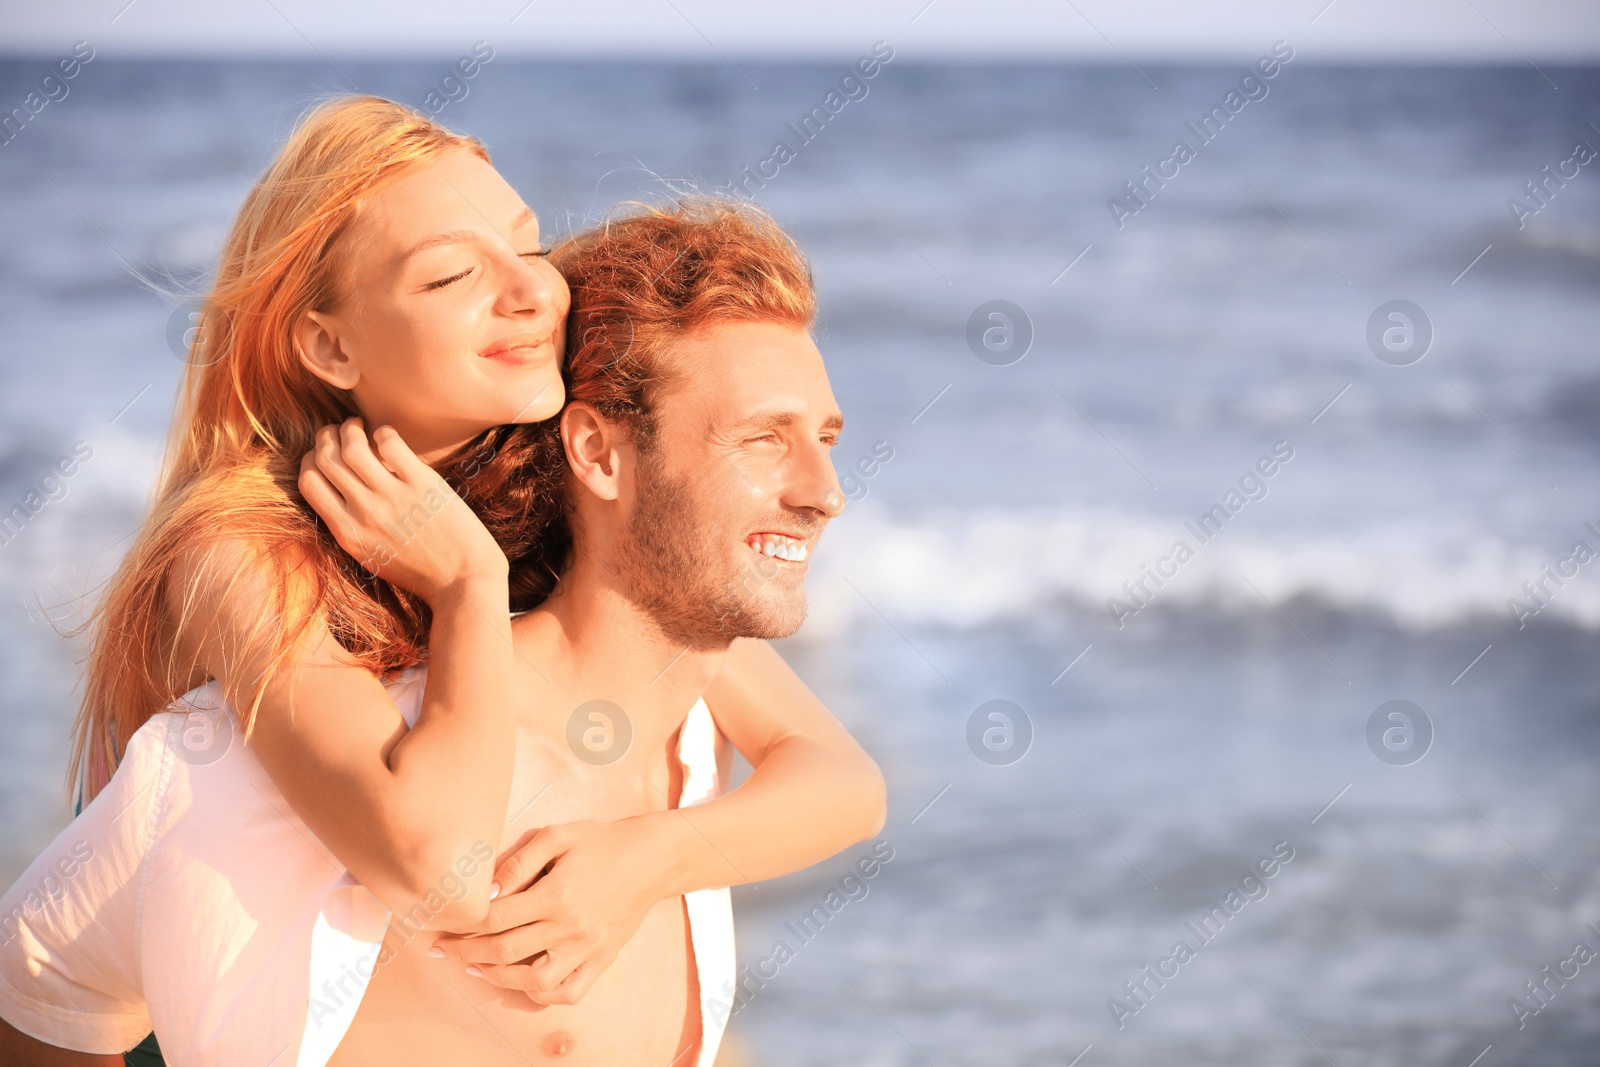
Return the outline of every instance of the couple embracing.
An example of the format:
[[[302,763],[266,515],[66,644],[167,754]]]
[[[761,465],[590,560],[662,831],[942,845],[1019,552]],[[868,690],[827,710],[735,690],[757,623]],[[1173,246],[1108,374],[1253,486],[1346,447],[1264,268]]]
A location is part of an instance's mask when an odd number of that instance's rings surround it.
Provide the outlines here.
[[[99,604],[74,750],[81,812],[0,902],[0,1061],[13,1065],[153,1063],[270,1067],[411,1063],[711,1065],[735,988],[729,886],[775,877],[817,862],[882,828],[885,788],[875,765],[766,643],[802,624],[807,559],[843,502],[828,454],[843,424],[810,330],[815,298],[806,261],[771,219],[747,204],[696,198],[628,211],[547,251],[536,218],[476,143],[390,101],[349,96],[310,112],[248,196],[226,244],[193,347],[155,506]],[[728,789],[733,749],[753,767],[739,788]]]

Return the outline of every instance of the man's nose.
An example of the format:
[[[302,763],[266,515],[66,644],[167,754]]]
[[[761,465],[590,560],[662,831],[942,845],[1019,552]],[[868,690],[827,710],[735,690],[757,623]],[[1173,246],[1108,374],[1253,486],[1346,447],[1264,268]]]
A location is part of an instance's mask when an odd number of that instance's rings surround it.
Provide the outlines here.
[[[803,448],[799,456],[794,479],[787,494],[790,505],[811,509],[821,513],[827,521],[836,518],[842,511],[846,503],[828,448],[819,441]]]

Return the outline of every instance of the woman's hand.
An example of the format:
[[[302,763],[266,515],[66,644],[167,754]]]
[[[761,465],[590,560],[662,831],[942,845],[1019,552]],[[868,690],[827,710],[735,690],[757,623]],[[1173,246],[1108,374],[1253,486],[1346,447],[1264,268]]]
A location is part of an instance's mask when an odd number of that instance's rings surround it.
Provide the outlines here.
[[[384,425],[374,430],[370,444],[361,419],[351,418],[338,427],[326,426],[318,430],[315,450],[304,456],[298,481],[302,494],[330,529],[340,546],[372,573],[435,604],[437,598],[470,578],[504,579],[509,570],[505,555],[484,526],[438,473],[418,459],[393,428]]]
[[[694,891],[776,877],[806,867],[880,831],[884,821],[885,788],[877,766],[765,641],[735,640],[722,672],[705,693],[717,727],[752,764],[752,773],[736,790],[702,803],[611,822],[580,822],[543,828],[507,856],[495,875],[501,891],[481,929],[437,940],[437,952],[501,987],[523,990],[539,1004],[576,1003],[613,961],[655,903]]]
[[[655,820],[674,813],[664,811],[613,822],[586,821],[543,827],[506,857],[494,874],[499,893],[479,934],[439,937],[431,953],[467,966],[468,973],[501,987],[523,991],[538,1004],[577,1004],[639,928],[650,909],[663,898],[663,879],[657,876],[657,865],[666,862],[664,833]]]

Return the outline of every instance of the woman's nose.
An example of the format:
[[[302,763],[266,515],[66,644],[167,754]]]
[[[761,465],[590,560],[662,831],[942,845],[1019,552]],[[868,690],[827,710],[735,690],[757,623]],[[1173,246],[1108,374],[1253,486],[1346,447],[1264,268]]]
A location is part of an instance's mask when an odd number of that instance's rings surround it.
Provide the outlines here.
[[[506,287],[504,298],[511,313],[564,315],[570,296],[565,279],[544,258],[519,258]]]

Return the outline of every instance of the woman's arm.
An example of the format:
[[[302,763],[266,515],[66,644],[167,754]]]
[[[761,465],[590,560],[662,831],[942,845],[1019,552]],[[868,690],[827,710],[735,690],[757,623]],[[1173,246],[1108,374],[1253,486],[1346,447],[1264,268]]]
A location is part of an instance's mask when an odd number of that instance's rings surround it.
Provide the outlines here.
[[[810,866],[881,830],[885,818],[886,790],[877,766],[766,641],[738,640],[730,650],[723,670],[704,696],[719,727],[754,767],[748,779],[732,792],[702,804],[655,812],[611,823],[585,822],[545,827],[503,861],[494,876],[502,890],[478,936],[440,937],[437,950],[475,968],[478,975],[498,985],[522,990],[538,1003],[576,1003],[611,963],[656,902],[693,891],[772,878]]]
[[[512,660],[505,556],[465,504],[386,427],[376,431],[377,454],[354,419],[336,431],[325,427],[301,475],[301,489],[346,550],[369,561],[380,576],[417,593],[432,607],[429,669],[419,720],[409,731],[378,678],[352,661],[320,619],[289,663],[275,670],[254,636],[273,597],[268,567],[247,543],[229,543],[221,553],[190,554],[174,573],[174,608],[187,614],[181,633],[199,635],[192,653],[237,706],[254,696],[259,678],[267,677],[250,741],[289,804],[341,863],[388,906],[403,911],[427,897],[480,842],[498,842],[504,825],[512,766]],[[482,920],[490,898],[490,872],[484,868],[468,880],[468,893],[433,913],[432,926],[459,929]],[[380,544],[359,539],[357,521],[401,533]],[[419,495],[430,502],[424,516],[411,507]],[[308,595],[292,581],[291,595]]]
[[[703,696],[720,730],[754,768],[739,788],[705,803],[646,814],[626,820],[645,847],[639,856],[659,900],[698,890],[765,880],[801,870],[879,832],[886,816],[886,787],[878,767],[766,640],[738,639],[731,645],[724,667]],[[542,868],[563,853],[561,826],[544,828],[502,863],[495,880],[507,893],[530,883]]]

